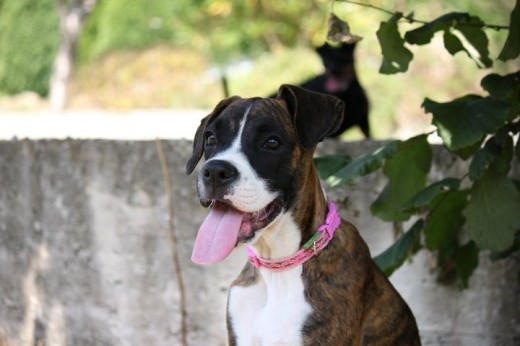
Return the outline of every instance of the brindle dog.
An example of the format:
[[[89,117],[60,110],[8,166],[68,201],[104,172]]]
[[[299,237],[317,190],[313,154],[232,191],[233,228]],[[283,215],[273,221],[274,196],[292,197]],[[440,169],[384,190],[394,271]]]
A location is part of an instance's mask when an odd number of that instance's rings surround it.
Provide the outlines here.
[[[193,153],[187,165],[187,174],[191,173],[203,154],[207,158],[198,175],[197,187],[201,204],[211,207],[210,212],[199,231],[192,256],[194,263],[213,264],[225,259],[236,246],[247,243],[251,260],[230,287],[227,318],[230,345],[421,345],[414,316],[405,302],[372,260],[368,247],[352,224],[342,220],[329,243],[308,260],[300,261],[282,271],[273,271],[254,260],[259,258],[282,263],[301,250],[323,224],[327,224],[333,209],[327,202],[313,163],[313,154],[319,141],[336,130],[342,124],[344,104],[337,98],[308,91],[294,86],[282,85],[276,99],[232,97],[219,103],[213,112],[202,120],[194,138]]]

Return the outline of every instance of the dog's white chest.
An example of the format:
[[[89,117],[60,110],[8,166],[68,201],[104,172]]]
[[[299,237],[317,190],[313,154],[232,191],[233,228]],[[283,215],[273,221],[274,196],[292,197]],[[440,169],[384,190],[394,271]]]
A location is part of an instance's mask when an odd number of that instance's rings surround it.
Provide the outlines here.
[[[280,346],[285,345],[297,346],[303,344],[302,333],[302,328],[305,321],[312,309],[305,299],[304,294],[304,287],[301,276],[302,267],[300,266],[288,271],[276,273],[262,271],[261,279],[253,285],[245,287],[241,286],[233,286],[229,295],[228,315],[230,315],[232,327],[237,339],[237,345],[242,346],[250,345],[259,346],[276,345]]]

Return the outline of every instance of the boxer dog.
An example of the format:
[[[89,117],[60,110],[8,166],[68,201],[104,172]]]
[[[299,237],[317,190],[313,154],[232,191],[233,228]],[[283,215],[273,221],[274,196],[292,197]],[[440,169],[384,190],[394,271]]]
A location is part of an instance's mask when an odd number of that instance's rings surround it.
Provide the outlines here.
[[[336,130],[343,120],[343,103],[335,97],[312,92],[294,86],[282,85],[276,99],[230,97],[220,102],[212,112],[201,121],[194,138],[193,153],[186,166],[187,173],[191,174],[203,154],[206,160],[198,174],[197,187],[200,203],[211,210],[198,231],[191,259],[198,264],[212,264],[222,261],[239,245],[245,244],[250,259],[230,288],[227,311],[229,345],[325,345],[419,345],[420,341],[414,316],[404,301],[372,260],[367,246],[353,225],[340,219],[334,204],[326,199],[313,163],[313,153],[319,141]]]

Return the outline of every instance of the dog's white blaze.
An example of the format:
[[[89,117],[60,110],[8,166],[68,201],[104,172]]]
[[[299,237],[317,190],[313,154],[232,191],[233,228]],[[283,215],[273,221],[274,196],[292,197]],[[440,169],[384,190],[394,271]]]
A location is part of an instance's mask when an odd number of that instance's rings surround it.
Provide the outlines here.
[[[276,198],[276,194],[269,191],[264,180],[259,178],[246,156],[242,151],[241,144],[243,131],[252,105],[250,105],[246,111],[240,123],[239,130],[234,140],[229,148],[216,155],[206,162],[214,160],[223,160],[228,162],[235,166],[239,173],[239,179],[234,183],[229,195],[223,196],[235,207],[244,212],[255,212],[264,208]],[[199,179],[199,190],[204,196],[204,186]]]
[[[261,269],[258,281],[253,286],[234,286],[230,289],[228,310],[233,329],[237,337],[237,342],[239,346],[252,345],[256,346],[265,345],[280,345],[295,346],[303,344],[302,333],[302,327],[308,315],[312,310],[305,298],[302,277],[302,264],[290,270],[282,272],[272,272]],[[272,258],[287,256],[297,248],[301,239],[299,230],[288,212],[262,231],[260,238],[252,245],[257,253],[271,253]],[[276,242],[269,241],[271,237],[276,237]]]

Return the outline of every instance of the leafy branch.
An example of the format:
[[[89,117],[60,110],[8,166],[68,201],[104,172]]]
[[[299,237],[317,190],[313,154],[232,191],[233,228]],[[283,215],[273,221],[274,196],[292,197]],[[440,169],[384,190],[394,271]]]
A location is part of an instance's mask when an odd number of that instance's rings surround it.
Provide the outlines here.
[[[369,8],[394,16],[406,21],[411,24],[417,23],[428,24],[428,21],[422,20],[415,18],[413,11],[407,15],[403,15],[401,12],[393,11],[374,5],[370,3],[360,2],[348,0],[333,0],[332,3],[337,2],[342,2],[350,4]],[[488,24],[484,23],[480,24],[476,23],[465,23],[461,25],[470,26],[475,26],[479,27],[492,29],[497,30],[509,30],[509,26],[501,25]],[[332,10],[334,5],[331,5]]]
[[[438,277],[443,282],[455,276],[462,287],[467,287],[472,273],[478,266],[480,251],[487,251],[493,260],[509,257],[520,249],[520,184],[510,177],[511,167],[520,160],[520,140],[515,139],[520,132],[520,70],[503,75],[491,72],[480,81],[485,95],[468,94],[448,102],[438,102],[425,97],[422,106],[425,111],[432,114],[432,122],[445,148],[463,160],[470,160],[469,170],[460,177],[448,177],[427,185],[427,178],[432,166],[432,147],[427,140],[428,134],[421,134],[404,141],[392,141],[373,151],[354,159],[338,156],[316,159],[320,175],[332,187],[355,183],[358,178],[381,169],[389,181],[371,205],[371,214],[385,221],[396,223],[416,218],[414,225],[400,236],[392,246],[374,259],[388,276],[422,247],[437,253]],[[405,16],[401,13],[389,11],[370,4],[344,0],[335,0],[372,8],[391,15],[388,21],[382,22],[376,33],[381,47],[383,57],[380,72],[386,74],[405,72],[413,58],[412,52],[406,48],[406,44],[424,45],[430,43],[435,33],[442,33],[445,47],[450,54],[454,55],[463,50],[480,68],[491,68],[493,63],[488,50],[489,41],[483,28],[510,29],[498,58],[503,61],[515,59],[520,56],[520,0],[516,2],[507,27],[486,24],[479,18],[466,13],[447,13],[429,22],[416,20],[412,14]],[[401,35],[398,25],[403,19],[419,25]],[[352,36],[349,29],[327,35],[344,42],[341,34]],[[336,21],[334,28],[340,28],[341,20],[332,13],[331,17]],[[342,28],[349,28],[345,22]]]

